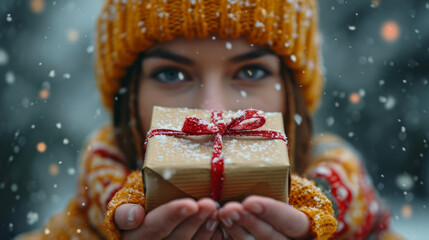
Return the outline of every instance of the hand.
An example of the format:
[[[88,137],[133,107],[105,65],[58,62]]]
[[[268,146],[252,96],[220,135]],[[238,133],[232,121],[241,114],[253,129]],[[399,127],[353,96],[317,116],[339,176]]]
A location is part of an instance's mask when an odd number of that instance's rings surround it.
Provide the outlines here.
[[[219,210],[219,217],[222,223],[222,227],[226,230],[233,239],[308,239],[311,237],[308,217],[303,213],[299,211],[287,204],[270,198],[257,196],[250,196],[243,201],[243,203],[233,202],[228,203]]]
[[[165,204],[153,210],[146,215],[144,208],[139,205],[133,204],[123,204],[116,209],[114,219],[116,225],[122,232],[121,237],[124,239],[189,239],[193,238],[198,239],[207,239],[214,238],[220,239],[221,235],[219,231],[215,231],[218,225],[217,214],[217,208],[215,202],[209,199],[201,199],[198,202],[192,199],[178,199]]]

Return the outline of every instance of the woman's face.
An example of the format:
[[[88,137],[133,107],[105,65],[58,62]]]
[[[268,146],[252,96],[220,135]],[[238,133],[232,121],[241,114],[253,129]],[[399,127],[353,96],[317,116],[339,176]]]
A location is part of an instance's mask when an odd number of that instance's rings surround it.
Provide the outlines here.
[[[152,111],[153,106],[196,108],[210,110],[237,110],[251,108],[260,109],[267,112],[283,112],[285,108],[285,91],[281,71],[281,62],[278,56],[265,48],[254,46],[242,38],[234,39],[218,39],[214,37],[203,39],[191,39],[180,38],[170,41],[156,44],[153,48],[147,50],[141,64],[142,71],[139,77],[138,104],[140,120],[145,132],[149,130]]]

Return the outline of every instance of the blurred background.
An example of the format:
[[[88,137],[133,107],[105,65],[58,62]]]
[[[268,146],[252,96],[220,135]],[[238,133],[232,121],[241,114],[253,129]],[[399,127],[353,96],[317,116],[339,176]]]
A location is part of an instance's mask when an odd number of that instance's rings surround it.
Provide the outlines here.
[[[98,127],[110,121],[109,116],[101,106],[99,94],[95,86],[93,70],[94,38],[94,24],[103,0],[0,0],[0,221],[0,238],[9,239],[20,233],[42,227],[48,217],[62,209],[75,192],[77,176],[77,160],[86,137]],[[394,229],[409,239],[426,239],[429,231],[429,123],[429,0],[358,0],[319,1],[320,11],[319,15],[323,44],[323,53],[326,76],[326,85],[322,103],[314,119],[315,130],[317,134],[328,131],[339,135],[351,142],[362,155],[375,185],[383,199],[390,205],[393,213],[392,224]]]

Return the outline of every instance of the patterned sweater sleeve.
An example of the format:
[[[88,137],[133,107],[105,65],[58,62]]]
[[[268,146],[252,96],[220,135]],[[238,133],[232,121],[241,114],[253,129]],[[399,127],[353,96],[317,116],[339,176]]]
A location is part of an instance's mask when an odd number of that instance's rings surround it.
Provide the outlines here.
[[[136,170],[129,175],[124,186],[120,190],[116,192],[114,196],[108,205],[108,209],[105,218],[105,225],[107,232],[108,239],[120,239],[120,233],[116,226],[114,222],[114,214],[116,209],[121,205],[127,203],[138,204],[144,207],[145,203],[144,192],[143,187],[142,174],[140,170]]]
[[[326,135],[315,139],[314,142],[312,161],[310,166],[306,171],[304,176],[316,182],[316,183],[332,201],[335,210],[335,214],[338,221],[338,226],[334,235],[335,239],[371,239],[375,238],[382,239],[382,235],[389,229],[390,211],[383,205],[368,175],[365,170],[360,157],[348,144],[336,136],[330,135]]]
[[[116,146],[114,139],[113,130],[111,126],[107,126],[98,130],[87,143],[83,151],[80,164],[80,172],[77,199],[78,204],[82,209],[92,227],[97,230],[100,235],[106,237],[107,235],[104,224],[104,217],[107,210],[107,206],[110,201],[116,192],[119,191],[124,184],[130,172],[127,167],[125,162],[125,158]]]
[[[314,240],[322,240],[331,239],[337,227],[337,222],[334,216],[334,211],[331,202],[321,190],[314,185],[314,182],[300,177],[292,173],[289,200],[289,204],[298,210],[306,214],[310,222],[310,228],[311,234]]]

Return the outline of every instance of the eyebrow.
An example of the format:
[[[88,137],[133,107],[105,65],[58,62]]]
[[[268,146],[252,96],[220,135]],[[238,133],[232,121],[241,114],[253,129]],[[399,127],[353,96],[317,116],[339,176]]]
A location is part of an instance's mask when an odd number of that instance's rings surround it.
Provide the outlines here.
[[[167,50],[161,49],[155,49],[144,54],[143,58],[145,59],[150,58],[157,58],[155,57],[166,59],[183,64],[188,65],[195,65],[195,62],[191,59],[175,53],[173,53]],[[242,62],[242,61],[255,59],[269,54],[274,55],[274,54],[271,50],[263,48],[260,48],[253,51],[252,51],[239,55],[233,57],[228,60],[229,62],[234,63]]]
[[[181,55],[179,55],[163,49],[155,49],[155,50],[147,52],[144,56],[143,58],[145,59],[155,57],[166,59],[180,63],[187,65],[195,65],[195,62],[192,60],[188,58]]]
[[[274,51],[273,53],[271,50],[263,48],[261,48],[242,54],[231,58],[229,61],[229,62],[233,63],[242,62],[242,61],[255,59],[269,54],[272,55],[274,55]]]

